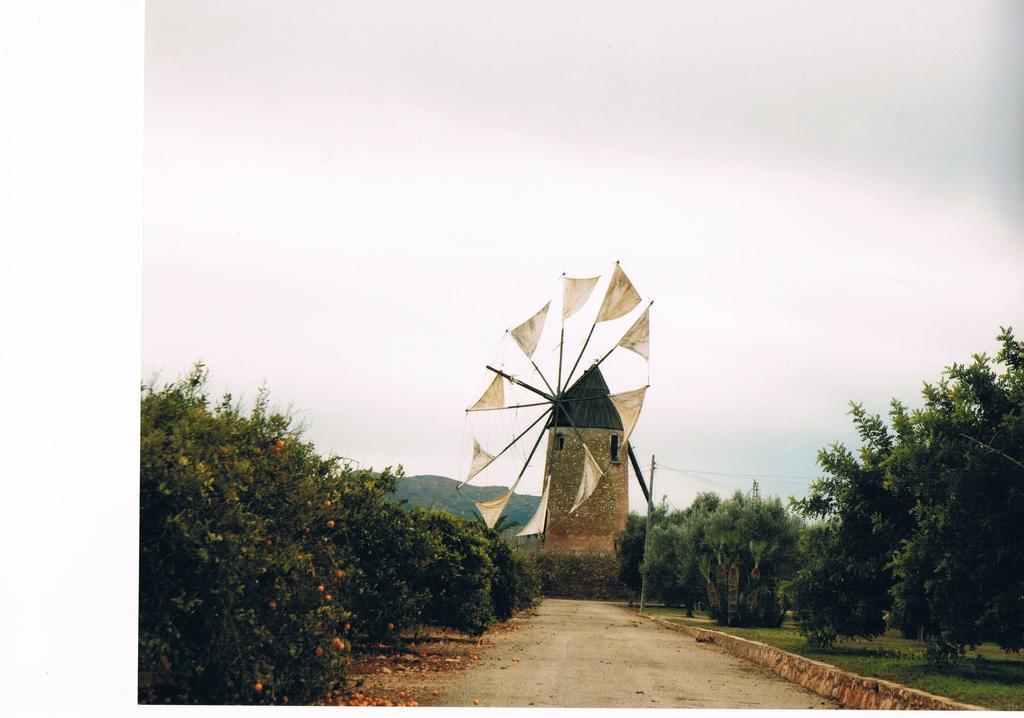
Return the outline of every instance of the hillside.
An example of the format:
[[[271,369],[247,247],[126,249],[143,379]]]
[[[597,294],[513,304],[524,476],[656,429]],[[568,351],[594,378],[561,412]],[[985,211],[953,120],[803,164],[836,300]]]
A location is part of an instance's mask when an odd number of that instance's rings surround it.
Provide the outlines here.
[[[457,515],[472,518],[480,517],[473,502],[496,498],[508,488],[497,486],[464,486],[460,492],[455,491],[458,481],[444,477],[429,475],[422,475],[402,478],[398,480],[395,495],[396,500],[406,499],[413,505],[443,509]],[[508,520],[513,521],[520,527],[526,524],[535,511],[539,503],[540,496],[513,494],[504,513]]]

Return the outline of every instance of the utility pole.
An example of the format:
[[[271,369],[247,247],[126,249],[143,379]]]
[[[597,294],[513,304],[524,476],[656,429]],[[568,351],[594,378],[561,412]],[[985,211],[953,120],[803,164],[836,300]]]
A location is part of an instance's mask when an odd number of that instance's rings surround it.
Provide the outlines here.
[[[646,560],[652,527],[655,462],[655,457],[652,453],[650,472],[645,537],[643,555],[641,564],[642,582],[640,602],[640,613],[644,611],[646,600],[647,578],[646,573],[643,569],[643,565]]]

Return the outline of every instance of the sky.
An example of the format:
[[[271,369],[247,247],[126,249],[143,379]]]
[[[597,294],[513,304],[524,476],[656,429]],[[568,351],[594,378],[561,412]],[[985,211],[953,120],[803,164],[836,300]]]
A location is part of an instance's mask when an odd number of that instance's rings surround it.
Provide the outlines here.
[[[264,382],[278,406],[292,409],[318,447],[375,467],[402,464],[408,474],[457,475],[466,468],[472,424],[463,414],[489,380],[484,364],[510,352],[504,333],[556,296],[559,275],[594,276],[618,261],[652,309],[648,400],[632,440],[645,466],[653,453],[666,468],[759,475],[762,494],[804,495],[819,449],[837,440],[855,446],[847,402],[884,414],[892,397],[918,406],[922,382],[978,352],[994,353],[999,326],[1024,327],[1024,69],[1024,5],[1012,2],[516,2],[306,2],[149,0],[146,11],[142,377],[171,382],[201,359],[211,371],[211,390],[249,399]],[[655,494],[682,508],[701,490],[750,489],[749,477],[657,471]],[[613,380],[647,382],[647,367],[634,364]],[[508,473],[484,473],[476,483],[508,484]],[[634,483],[629,504],[640,509],[644,500]],[[571,331],[589,327],[582,311]],[[539,478],[520,487],[539,494]]]

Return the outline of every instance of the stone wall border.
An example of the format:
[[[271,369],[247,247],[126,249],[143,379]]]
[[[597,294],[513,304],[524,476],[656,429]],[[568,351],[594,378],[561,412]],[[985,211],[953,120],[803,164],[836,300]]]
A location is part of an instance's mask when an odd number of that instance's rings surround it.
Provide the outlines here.
[[[869,678],[762,643],[719,631],[682,624],[643,614],[636,614],[674,630],[687,634],[702,642],[711,642],[736,656],[765,667],[782,677],[846,707],[873,710],[990,710],[981,707],[964,703],[882,679]]]

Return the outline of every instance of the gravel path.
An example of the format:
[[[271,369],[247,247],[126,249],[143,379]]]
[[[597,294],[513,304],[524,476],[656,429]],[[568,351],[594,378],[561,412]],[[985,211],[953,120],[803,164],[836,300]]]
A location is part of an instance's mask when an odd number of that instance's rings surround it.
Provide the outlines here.
[[[487,706],[763,708],[835,708],[832,703],[757,666],[737,658],[712,645],[697,643],[693,638],[639,618],[621,607],[598,602],[546,599],[534,616],[518,619],[518,629],[488,640],[470,669],[447,675],[435,684],[438,695],[423,703],[427,705]]]

